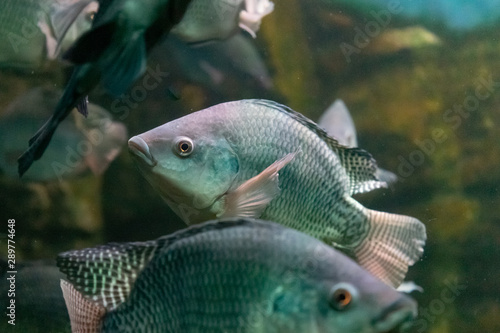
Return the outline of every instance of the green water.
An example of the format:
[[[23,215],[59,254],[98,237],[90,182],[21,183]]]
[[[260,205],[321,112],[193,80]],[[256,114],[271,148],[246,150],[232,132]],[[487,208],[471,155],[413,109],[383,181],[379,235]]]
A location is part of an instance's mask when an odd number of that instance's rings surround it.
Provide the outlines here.
[[[454,333],[469,332],[500,332],[500,191],[500,45],[499,40],[500,24],[468,31],[452,31],[428,17],[424,28],[440,41],[431,41],[420,32],[410,38],[389,33],[421,24],[417,19],[409,20],[393,15],[386,26],[369,25],[376,20],[368,14],[352,9],[325,5],[318,1],[276,0],[274,13],[265,18],[254,42],[270,72],[275,86],[269,90],[260,87],[251,77],[238,74],[228,74],[220,85],[205,85],[187,80],[179,66],[157,49],[150,57],[148,67],[170,74],[159,78],[156,88],[146,90],[140,78],[127,94],[128,99],[116,99],[97,89],[90,96],[90,100],[105,107],[128,126],[129,136],[143,132],[179,116],[222,102],[246,98],[267,98],[281,102],[315,120],[337,98],[342,98],[350,110],[357,128],[359,145],[374,156],[380,166],[397,174],[400,180],[394,187],[355,197],[368,208],[418,217],[427,226],[428,239],[422,260],[409,269],[408,278],[424,288],[424,293],[412,293],[419,304],[420,314],[412,332]],[[153,239],[184,227],[140,174],[125,148],[102,177],[87,176],[72,181],[35,184],[23,184],[5,177],[0,178],[0,233],[7,233],[7,219],[15,219],[16,261],[54,258],[60,251],[91,246],[111,241],[133,241]],[[53,70],[24,73],[8,70],[0,71],[0,110],[29,88],[44,85],[64,87],[63,72]],[[19,310],[15,318],[22,324],[38,326]],[[7,239],[0,239],[1,258],[7,258]],[[180,101],[168,97],[173,89],[180,95]],[[369,37],[357,44],[359,30]],[[0,325],[5,325],[7,316],[0,316]],[[19,325],[7,329],[23,331]],[[40,327],[39,332],[51,331]]]

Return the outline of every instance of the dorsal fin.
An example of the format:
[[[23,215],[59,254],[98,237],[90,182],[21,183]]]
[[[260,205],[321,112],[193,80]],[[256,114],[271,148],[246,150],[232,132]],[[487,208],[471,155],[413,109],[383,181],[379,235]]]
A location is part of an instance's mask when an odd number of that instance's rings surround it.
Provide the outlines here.
[[[259,223],[252,219],[236,219],[232,218],[208,222],[190,227],[152,241],[128,243],[112,243],[92,248],[61,253],[57,258],[57,265],[77,291],[81,293],[83,297],[104,308],[108,311],[114,310],[127,299],[139,274],[155,255],[169,247],[173,243],[200,233],[237,226],[248,225],[270,228],[281,227],[265,223]]]
[[[337,155],[349,178],[349,182],[350,194],[363,193],[378,188],[387,187],[386,183],[378,179],[377,174],[377,165],[371,154],[360,148],[348,148],[338,143],[338,141],[331,137],[321,128],[315,123],[303,115],[279,103],[267,100],[256,100],[246,100],[243,102],[265,106],[286,114],[294,119],[312,131],[321,139],[327,143],[328,147]]]
[[[100,305],[109,311],[114,309],[126,300],[138,275],[153,256],[158,245],[158,241],[151,241],[147,242],[125,243],[120,244],[114,243],[93,248],[66,252],[59,255],[57,259],[57,265],[74,287],[77,290],[86,298]]]

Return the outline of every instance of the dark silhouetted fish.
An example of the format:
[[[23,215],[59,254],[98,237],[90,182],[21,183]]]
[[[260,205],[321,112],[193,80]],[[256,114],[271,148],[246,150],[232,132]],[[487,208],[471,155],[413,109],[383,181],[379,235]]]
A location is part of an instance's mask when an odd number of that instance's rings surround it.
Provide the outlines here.
[[[61,281],[74,332],[261,332],[355,333],[396,332],[407,326],[416,313],[416,302],[381,282],[340,252],[305,234],[269,222],[235,219],[207,222],[152,241],[120,244],[115,243],[93,248],[63,253],[57,259],[58,265],[69,281]]]
[[[18,171],[21,176],[25,173],[34,161],[39,159],[47,147],[59,123],[76,107],[85,115],[87,114],[86,103],[86,96],[100,81],[107,90],[116,95],[124,92],[145,69],[147,52],[157,43],[159,39],[181,20],[190,0],[156,0],[145,2],[138,2],[134,0],[109,0],[100,3],[100,8],[94,19],[92,28],[80,37],[66,53],[64,57],[77,65],[52,116],[29,141],[29,147],[19,159]]]
[[[69,179],[84,175],[90,170],[97,175],[102,174],[113,160],[118,156],[127,139],[127,130],[123,124],[113,120],[110,114],[102,108],[93,104],[87,105],[91,112],[86,119],[73,110],[73,115],[63,120],[53,138],[52,143],[38,163],[25,174],[22,180],[35,181],[45,181]],[[40,127],[48,116],[52,113],[54,107],[61,96],[61,92],[53,89],[39,87],[31,90],[17,98],[0,117],[0,170],[9,177],[18,178],[17,169],[17,159],[25,148],[25,143],[36,129]]]
[[[189,225],[220,217],[255,217],[277,222],[312,235],[344,251],[355,258],[364,268],[393,286],[400,285],[409,267],[421,257],[426,237],[425,226],[415,218],[366,209],[351,196],[387,185],[376,178],[377,166],[370,154],[361,149],[342,146],[306,117],[280,104],[263,100],[241,100],[217,105],[170,122],[130,139],[129,147],[145,177],[175,212]]]

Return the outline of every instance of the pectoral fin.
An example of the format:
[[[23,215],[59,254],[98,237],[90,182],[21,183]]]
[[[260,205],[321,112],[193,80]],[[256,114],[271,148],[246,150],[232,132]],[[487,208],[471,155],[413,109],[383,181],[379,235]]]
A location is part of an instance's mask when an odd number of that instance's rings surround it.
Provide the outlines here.
[[[272,12],[274,8],[274,4],[268,0],[245,0],[245,10],[240,11],[239,24],[240,28],[245,30],[254,38],[256,37],[256,33],[259,29],[262,18]]]
[[[237,217],[258,218],[271,200],[279,194],[279,183],[278,174],[280,170],[293,160],[297,153],[291,153],[272,164],[259,174],[243,183],[235,190],[227,194],[225,201],[225,208],[223,213],[219,217]]]

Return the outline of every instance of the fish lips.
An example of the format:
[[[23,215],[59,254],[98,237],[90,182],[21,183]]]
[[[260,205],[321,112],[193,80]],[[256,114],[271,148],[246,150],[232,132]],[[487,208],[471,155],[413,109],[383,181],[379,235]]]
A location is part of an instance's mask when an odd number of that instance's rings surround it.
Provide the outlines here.
[[[157,165],[157,160],[153,157],[151,153],[148,145],[142,138],[138,136],[133,136],[128,142],[129,151],[138,159],[150,167],[153,167]]]
[[[372,323],[377,333],[392,333],[403,332],[409,329],[413,324],[413,322],[417,315],[417,306],[415,301],[407,297],[403,297],[393,303],[380,314],[380,315],[373,319]]]

